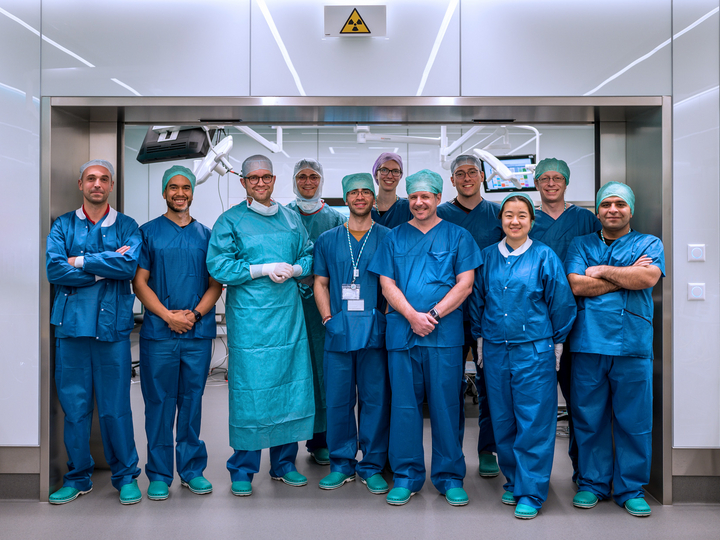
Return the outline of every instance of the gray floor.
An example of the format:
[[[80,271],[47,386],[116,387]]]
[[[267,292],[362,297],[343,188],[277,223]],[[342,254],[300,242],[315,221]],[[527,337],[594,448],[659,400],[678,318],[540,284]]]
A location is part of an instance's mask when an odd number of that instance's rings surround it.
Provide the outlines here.
[[[260,473],[253,482],[254,495],[240,499],[229,492],[230,480],[224,463],[231,452],[227,441],[227,387],[221,376],[209,383],[204,400],[203,437],[207,444],[210,458],[206,476],[214,484],[215,492],[205,496],[193,495],[176,480],[170,490],[170,498],[162,503],[144,499],[139,505],[120,506],[117,491],[110,485],[109,471],[96,471],[93,492],[67,505],[57,506],[35,502],[0,502],[0,539],[128,539],[212,538],[214,534],[226,538],[481,538],[516,539],[611,538],[654,539],[675,538],[720,539],[720,505],[686,505],[662,506],[650,499],[653,515],[647,519],[634,518],[612,502],[603,502],[591,510],[574,509],[570,503],[575,491],[571,481],[566,439],[558,438],[549,499],[535,520],[523,521],[513,518],[513,508],[501,504],[503,478],[483,479],[477,475],[478,460],[475,450],[476,419],[468,419],[465,446],[468,473],[464,484],[471,500],[467,507],[450,507],[428,480],[423,488],[405,507],[392,507],[386,504],[383,496],[371,495],[360,482],[353,482],[333,491],[321,491],[316,484],[330,470],[313,464],[302,447],[297,460],[298,469],[310,479],[307,487],[293,488],[270,479],[268,455],[264,455]],[[135,431],[141,465],[145,462],[145,441],[140,384],[132,385]],[[426,420],[425,433],[426,456],[430,456],[429,425]],[[139,480],[143,493],[149,484],[143,473]]]

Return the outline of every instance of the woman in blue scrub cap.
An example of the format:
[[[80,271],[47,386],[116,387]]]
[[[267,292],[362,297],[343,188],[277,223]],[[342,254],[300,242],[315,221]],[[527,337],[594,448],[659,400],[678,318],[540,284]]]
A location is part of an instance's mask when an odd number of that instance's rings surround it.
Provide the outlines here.
[[[506,479],[502,502],[515,507],[515,518],[534,519],[547,497],[554,450],[557,409],[557,386],[556,371],[564,342],[576,317],[576,305],[560,260],[550,248],[527,237],[535,218],[532,200],[525,193],[512,193],[502,202],[500,216],[505,238],[483,250],[484,265],[477,270],[474,290],[469,303],[473,337],[478,338],[478,364],[484,367],[491,418],[497,447],[498,463]]]

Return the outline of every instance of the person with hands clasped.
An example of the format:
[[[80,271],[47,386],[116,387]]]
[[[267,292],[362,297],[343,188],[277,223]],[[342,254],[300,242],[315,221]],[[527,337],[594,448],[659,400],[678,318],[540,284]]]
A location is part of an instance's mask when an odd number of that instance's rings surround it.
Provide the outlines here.
[[[478,270],[470,303],[471,332],[478,341],[478,363],[484,367],[490,411],[497,449],[499,467],[506,478],[502,502],[516,507],[514,516],[521,519],[534,519],[547,497],[553,459],[557,417],[557,372],[564,342],[576,317],[576,305],[561,262],[552,250],[540,242],[534,242],[527,236],[534,221],[534,210],[531,198],[522,193],[507,195],[501,206],[500,217],[506,238],[483,250],[484,265]]]

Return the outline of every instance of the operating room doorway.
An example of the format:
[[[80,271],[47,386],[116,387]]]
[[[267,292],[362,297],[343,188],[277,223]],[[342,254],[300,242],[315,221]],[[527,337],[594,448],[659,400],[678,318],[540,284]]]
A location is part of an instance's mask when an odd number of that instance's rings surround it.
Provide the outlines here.
[[[534,142],[517,149],[520,134],[512,126],[529,125],[541,130],[539,158],[550,157],[570,158],[583,173],[578,175],[578,196],[568,195],[571,201],[590,207],[595,189],[611,179],[628,183],[638,195],[633,227],[664,239],[668,276],[672,265],[670,118],[668,97],[607,98],[44,98],[42,104],[42,254],[44,264],[44,241],[53,219],[79,205],[78,193],[67,187],[79,164],[100,154],[114,161],[117,170],[114,206],[142,222],[159,214],[160,188],[155,185],[161,164],[137,165],[134,144],[148,128],[158,125],[222,125],[234,136],[239,125],[248,127],[277,143],[277,126],[284,129],[285,153],[277,152],[281,197],[291,196],[287,168],[292,160],[310,156],[331,162],[332,177],[326,184],[324,196],[338,199],[333,187],[344,174],[368,170],[367,156],[394,147],[374,142],[363,146],[366,155],[350,155],[357,147],[357,126],[367,127],[368,132],[432,138],[440,134],[443,125],[451,143],[476,126],[486,126],[489,134],[496,126],[506,126],[516,137],[504,151],[531,152]],[[672,502],[671,483],[671,283],[665,278],[655,288],[653,476],[647,490],[664,505]],[[43,263],[41,301],[41,500],[60,486],[65,465],[62,437],[62,413],[54,393],[52,331],[50,325],[51,288],[45,279]],[[213,175],[202,188],[207,195],[207,205],[195,205],[208,227],[221,211],[243,199],[243,192],[236,179]],[[410,173],[426,166],[449,176],[441,167],[434,145],[417,145],[404,143]],[[232,157],[246,157],[242,143]],[[471,146],[475,140],[469,140],[454,155]],[[563,154],[563,140],[572,142],[568,146]]]

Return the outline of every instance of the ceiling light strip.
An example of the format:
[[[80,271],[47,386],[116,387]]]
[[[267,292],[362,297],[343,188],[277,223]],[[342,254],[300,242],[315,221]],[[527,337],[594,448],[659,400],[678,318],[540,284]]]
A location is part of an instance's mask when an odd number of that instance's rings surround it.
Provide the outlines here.
[[[443,40],[452,17],[458,5],[458,0],[450,0],[450,1],[429,57],[422,76],[420,84],[417,91],[416,96],[421,96],[434,63],[440,46]]]

